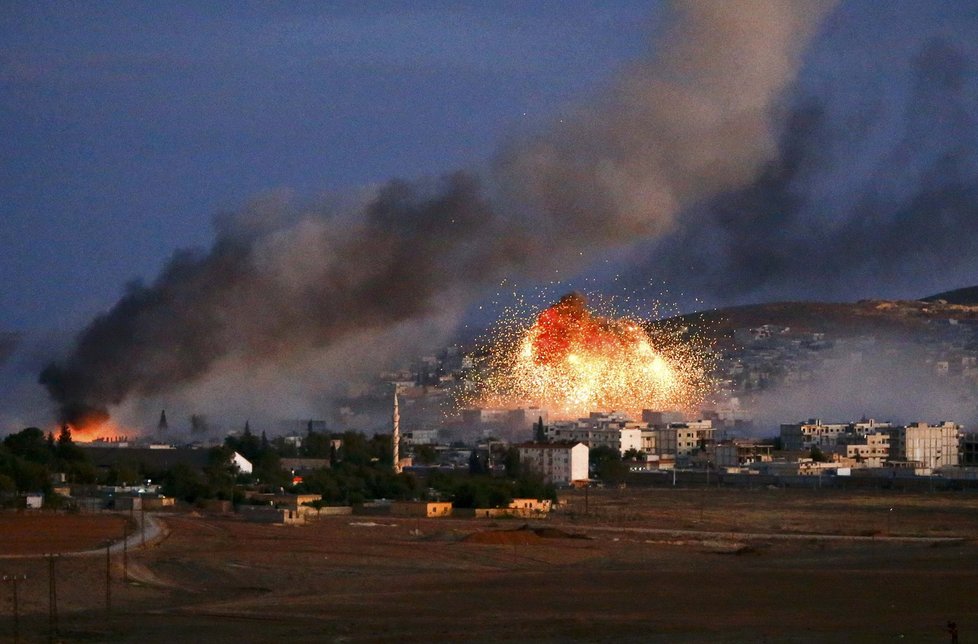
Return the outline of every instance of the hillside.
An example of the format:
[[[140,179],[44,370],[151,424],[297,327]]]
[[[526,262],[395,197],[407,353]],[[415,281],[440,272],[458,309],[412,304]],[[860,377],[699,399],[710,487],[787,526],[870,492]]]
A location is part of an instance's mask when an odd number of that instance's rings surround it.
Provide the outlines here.
[[[978,322],[978,305],[970,306],[932,301],[863,300],[855,303],[783,302],[739,306],[695,313],[669,319],[667,323],[688,326],[717,339],[732,337],[734,329],[757,327],[767,324],[790,328],[794,332],[823,332],[838,336],[887,333],[897,334],[916,333],[949,320]]]
[[[950,304],[965,305],[974,306],[978,305],[978,286],[972,286],[944,292],[924,298],[920,301],[931,302],[942,300]]]

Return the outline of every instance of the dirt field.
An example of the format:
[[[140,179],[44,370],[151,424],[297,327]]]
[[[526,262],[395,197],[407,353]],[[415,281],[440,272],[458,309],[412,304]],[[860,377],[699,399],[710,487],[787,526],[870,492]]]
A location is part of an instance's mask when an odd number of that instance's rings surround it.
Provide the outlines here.
[[[535,522],[499,521],[333,517],[303,528],[250,524],[231,518],[176,516],[165,519],[172,533],[160,545],[130,554],[130,582],[123,584],[116,559],[109,615],[104,610],[104,559],[76,558],[58,562],[59,642],[463,641],[734,642],[948,642],[943,626],[951,618],[959,624],[962,642],[978,640],[978,497],[963,495],[880,495],[788,490],[730,491],[591,491],[586,516],[577,494],[570,500],[575,513]],[[0,573],[27,573],[21,586],[21,641],[46,641],[48,629],[48,584],[46,562],[40,559],[0,560]],[[888,536],[963,537],[952,541],[889,541]],[[10,615],[9,589],[3,587],[0,609]],[[0,622],[0,639],[11,632],[8,620]]]
[[[121,516],[101,514],[83,515],[57,514],[38,512],[2,512],[0,516],[0,555],[21,555],[77,552],[101,547],[109,540],[122,539],[125,521]]]

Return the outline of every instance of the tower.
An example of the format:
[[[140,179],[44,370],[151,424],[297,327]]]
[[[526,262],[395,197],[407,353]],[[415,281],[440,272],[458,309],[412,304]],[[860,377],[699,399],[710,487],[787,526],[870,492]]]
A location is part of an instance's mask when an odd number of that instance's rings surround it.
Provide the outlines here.
[[[393,468],[395,473],[401,473],[399,453],[399,411],[397,393],[397,386],[395,383],[394,390],[394,396],[392,421],[393,425],[392,434],[392,446]]]
[[[167,432],[168,428],[168,424],[165,413],[165,410],[162,410],[158,423],[157,430],[159,435],[162,436]]]

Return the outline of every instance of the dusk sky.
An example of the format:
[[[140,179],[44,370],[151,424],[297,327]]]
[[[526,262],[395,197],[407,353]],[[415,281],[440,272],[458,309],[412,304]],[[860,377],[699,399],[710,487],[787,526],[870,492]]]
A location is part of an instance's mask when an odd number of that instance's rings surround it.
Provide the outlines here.
[[[285,189],[304,195],[347,190],[396,177],[432,176],[485,163],[505,136],[550,118],[560,106],[599,86],[624,62],[646,47],[655,14],[647,2],[404,2],[355,2],[320,3],[89,3],[5,2],[0,10],[0,155],[0,236],[6,248],[0,260],[0,330],[33,330],[65,317],[77,326],[118,299],[124,283],[139,277],[150,282],[175,249],[212,244],[212,217],[270,191]]]
[[[0,273],[0,330],[49,335],[21,365],[54,358],[95,315],[110,310],[132,281],[152,284],[176,251],[190,247],[205,252],[215,241],[214,217],[249,211],[250,204],[270,198],[295,204],[355,201],[392,179],[427,180],[460,170],[493,177],[525,168],[526,159],[507,157],[508,149],[529,147],[538,132],[563,134],[567,154],[595,155],[600,137],[576,110],[599,99],[626,72],[658,51],[669,8],[656,2],[565,2],[122,3],[6,2],[0,7]],[[616,232],[589,244],[577,228],[563,252],[586,256],[560,276],[605,279],[613,272],[635,288],[669,289],[684,308],[780,298],[914,297],[978,283],[978,260],[971,241],[978,230],[978,161],[978,2],[853,2],[837,4],[816,26],[794,69],[773,85],[769,115],[773,145],[757,145],[742,176],[686,192],[656,224],[612,218]],[[498,199],[492,185],[486,195],[506,226],[522,220],[519,212],[504,212],[523,195]],[[512,276],[530,285],[547,272],[517,263]],[[454,285],[451,294],[478,285],[469,307],[490,291],[477,280]],[[381,222],[418,210],[393,199]],[[410,310],[390,322],[419,319],[445,295],[436,295],[423,311]],[[464,184],[447,190],[453,196],[483,191]],[[655,106],[672,121],[682,121],[681,110]],[[481,207],[465,206],[466,215],[478,220]],[[557,226],[540,228],[542,237],[561,233]],[[332,342],[333,335],[316,335],[315,345]],[[558,194],[546,207],[571,203]],[[489,276],[509,276],[503,265]]]

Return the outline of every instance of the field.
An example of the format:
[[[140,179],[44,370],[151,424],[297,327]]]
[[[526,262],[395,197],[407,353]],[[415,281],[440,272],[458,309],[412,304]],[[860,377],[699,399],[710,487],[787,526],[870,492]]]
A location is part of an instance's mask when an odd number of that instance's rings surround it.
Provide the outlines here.
[[[593,490],[586,496],[575,492],[568,498],[569,511],[538,522],[338,516],[300,527],[248,524],[234,518],[175,515],[164,518],[170,535],[153,547],[129,552],[129,580],[123,584],[120,558],[113,560],[110,613],[105,613],[105,558],[64,558],[57,563],[59,642],[100,642],[439,641],[776,642],[947,642],[944,623],[955,619],[966,642],[978,632],[978,540],[978,495],[962,493],[908,494],[852,493],[829,490],[659,490]],[[46,641],[49,626],[47,562],[31,558],[0,560],[0,573],[28,574],[20,589],[21,641]],[[9,592],[2,588],[2,610],[10,611]]]
[[[94,549],[104,546],[107,541],[121,539],[126,521],[119,515],[79,515],[24,512],[20,513],[0,513],[0,555],[28,555],[75,552]]]

